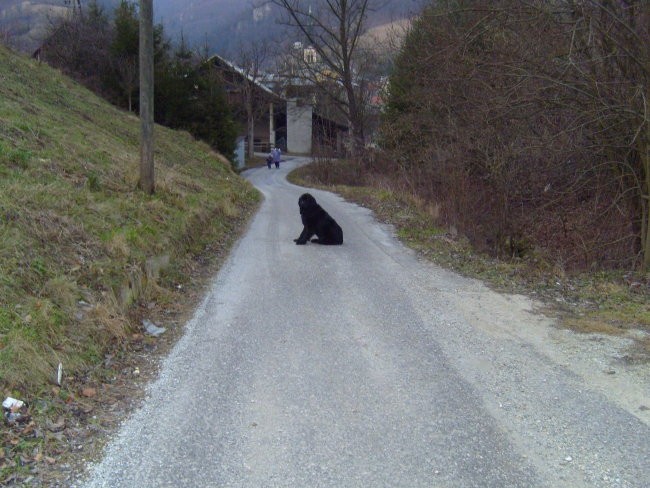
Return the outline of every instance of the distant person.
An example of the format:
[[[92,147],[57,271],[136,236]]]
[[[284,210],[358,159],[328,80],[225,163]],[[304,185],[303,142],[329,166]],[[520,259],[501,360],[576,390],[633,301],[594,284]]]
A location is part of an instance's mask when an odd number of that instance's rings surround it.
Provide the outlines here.
[[[281,156],[281,152],[279,148],[275,147],[272,149],[273,161],[274,163],[276,168],[279,168]]]
[[[271,169],[273,161],[274,161],[274,154],[273,149],[268,155],[266,159],[266,162],[269,169]]]

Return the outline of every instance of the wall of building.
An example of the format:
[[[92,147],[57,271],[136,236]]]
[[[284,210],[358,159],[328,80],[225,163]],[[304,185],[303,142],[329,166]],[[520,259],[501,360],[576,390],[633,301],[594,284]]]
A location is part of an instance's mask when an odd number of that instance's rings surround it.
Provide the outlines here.
[[[299,104],[296,99],[289,99],[287,102],[287,149],[289,153],[306,154],[311,154],[312,150],[312,119],[313,109],[311,105],[307,104]]]

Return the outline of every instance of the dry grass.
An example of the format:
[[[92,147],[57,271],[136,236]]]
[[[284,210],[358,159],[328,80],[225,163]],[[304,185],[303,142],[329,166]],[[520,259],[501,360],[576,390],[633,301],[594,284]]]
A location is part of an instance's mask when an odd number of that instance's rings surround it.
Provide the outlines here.
[[[550,304],[550,310],[558,316],[558,325],[583,333],[621,335],[631,330],[650,331],[650,280],[623,271],[603,272],[568,273],[560,263],[550,263],[532,252],[527,258],[497,259],[478,252],[454,229],[442,228],[438,222],[439,210],[435,205],[399,187],[399,182],[373,176],[367,167],[361,175],[357,169],[359,165],[345,161],[340,162],[324,161],[300,168],[288,176],[295,183],[307,186],[318,186],[339,193],[347,199],[372,209],[378,218],[395,226],[398,235],[405,243],[436,263],[471,277],[479,278],[497,289],[510,292],[530,294]],[[639,346],[639,351],[650,351],[647,341]],[[645,360],[650,359],[650,354],[645,354]]]
[[[139,160],[139,120],[131,114],[117,110],[47,66],[0,49],[0,187],[0,385],[5,392],[28,398],[51,382],[59,362],[63,363],[68,375],[76,375],[102,361],[106,352],[122,344],[137,327],[128,317],[131,309],[141,303],[171,302],[169,294],[186,279],[185,270],[208,248],[219,249],[232,240],[233,230],[257,203],[257,193],[233,172],[227,160],[187,134],[156,127],[156,195],[147,196],[136,190]],[[147,277],[146,262],[159,256],[168,256],[166,264]]]
[[[50,435],[44,426],[48,420],[64,416],[68,425],[77,425],[91,408],[99,423],[106,422],[101,399],[84,399],[82,392],[87,385],[99,385],[114,397],[113,403],[127,404],[133,389],[133,378],[121,372],[135,361],[133,352],[167,347],[180,333],[180,321],[169,324],[166,337],[153,343],[141,333],[141,318],[168,319],[196,303],[186,295],[203,266],[214,266],[225,253],[259,200],[258,192],[234,173],[226,159],[186,134],[155,127],[156,194],[148,197],[136,189],[139,170],[139,119],[114,108],[49,67],[11,53],[0,46],[0,263],[0,393],[26,401],[33,421],[3,429],[0,453],[0,485],[47,472],[44,456],[58,457],[69,449],[68,442],[86,443],[76,437],[92,429],[68,429],[59,437]],[[63,364],[63,384],[55,386],[58,365]]]
[[[625,329],[623,328],[597,318],[581,317],[575,317],[571,316],[564,319],[562,323],[566,327],[577,332],[588,334],[621,335],[625,334]]]

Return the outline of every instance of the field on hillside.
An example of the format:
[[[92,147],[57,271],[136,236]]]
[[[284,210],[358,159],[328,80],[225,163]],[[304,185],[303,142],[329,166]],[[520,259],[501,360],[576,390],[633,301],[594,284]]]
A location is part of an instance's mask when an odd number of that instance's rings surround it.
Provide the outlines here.
[[[228,162],[204,144],[196,142],[188,134],[155,127],[156,195],[149,197],[136,190],[139,170],[139,120],[133,115],[118,110],[45,65],[14,54],[0,47],[0,385],[6,395],[19,395],[26,399],[54,383],[59,363],[69,378],[103,361],[107,351],[117,348],[132,334],[141,330],[136,310],[144,304],[151,308],[174,303],[188,278],[187,271],[199,257],[223,252],[258,200],[257,192],[233,172]]]

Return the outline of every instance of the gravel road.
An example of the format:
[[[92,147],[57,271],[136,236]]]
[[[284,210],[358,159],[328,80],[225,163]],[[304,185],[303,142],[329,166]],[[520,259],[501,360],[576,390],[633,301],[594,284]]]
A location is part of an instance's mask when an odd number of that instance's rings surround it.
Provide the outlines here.
[[[466,279],[419,259],[392,236],[391,229],[374,221],[370,212],[327,192],[310,191],[344,229],[344,246],[294,245],[301,229],[296,199],[306,190],[286,183],[286,172],[305,161],[297,157],[277,170],[263,167],[244,174],[265,195],[264,203],[189,323],[186,332],[163,365],[159,379],[150,385],[145,403],[125,423],[108,446],[103,461],[91,467],[85,487],[459,487],[650,487],[650,379],[647,365],[628,364],[623,358],[630,338],[577,335],[553,327],[553,322],[536,312],[533,303],[525,297],[496,294],[475,280]]]

